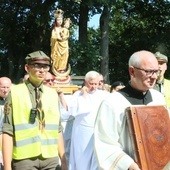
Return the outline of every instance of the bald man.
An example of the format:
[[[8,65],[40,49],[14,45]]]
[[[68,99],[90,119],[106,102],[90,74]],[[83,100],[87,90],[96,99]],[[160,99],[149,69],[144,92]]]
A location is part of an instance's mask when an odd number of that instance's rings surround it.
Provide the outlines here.
[[[43,84],[50,87],[54,86],[54,82],[55,78],[50,72],[47,72],[46,76],[43,82]]]
[[[11,80],[7,77],[1,77],[0,80],[0,169],[3,169],[2,164],[3,166],[2,155],[2,128],[4,116],[3,112],[4,108],[4,104],[6,100],[6,98],[10,90],[10,88],[12,84]]]
[[[159,92],[153,89],[152,89],[160,73],[158,62],[153,53],[146,51],[138,51],[131,56],[129,60],[129,70],[130,80],[128,84],[122,89],[118,91],[113,93],[107,98],[103,101],[99,108],[95,124],[94,132],[95,144],[95,151],[99,165],[99,169],[103,169],[126,170],[124,169],[133,170],[140,170],[134,159],[133,151],[129,133],[126,125],[127,121],[125,115],[125,109],[133,105],[165,105],[165,100],[163,95]]]
[[[10,88],[12,84],[11,80],[7,77],[1,77],[0,80],[0,105],[4,105],[5,101],[6,98],[10,90]]]

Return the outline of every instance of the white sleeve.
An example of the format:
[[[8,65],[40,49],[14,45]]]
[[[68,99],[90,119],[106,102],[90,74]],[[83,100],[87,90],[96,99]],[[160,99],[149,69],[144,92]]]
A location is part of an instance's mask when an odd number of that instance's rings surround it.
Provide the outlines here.
[[[73,96],[71,98],[70,103],[68,107],[68,110],[72,116],[75,116],[80,114],[89,113],[91,109],[90,110],[91,103],[90,105],[90,101],[88,97],[88,95],[85,99],[81,94],[81,92],[77,93],[79,94],[73,94]]]
[[[95,124],[94,135],[94,141],[95,151],[100,169],[105,170],[109,170],[113,169],[115,170],[119,170],[124,169],[122,170],[127,170],[134,161],[133,159],[124,152],[121,145],[119,141],[120,137],[121,126],[120,115],[120,109],[121,101],[117,102],[115,101],[120,99],[116,99],[113,102],[113,98],[107,100],[107,99],[103,101],[99,109]],[[113,108],[111,103],[115,104],[115,107]],[[119,102],[120,103],[118,107],[116,107],[116,106]]]

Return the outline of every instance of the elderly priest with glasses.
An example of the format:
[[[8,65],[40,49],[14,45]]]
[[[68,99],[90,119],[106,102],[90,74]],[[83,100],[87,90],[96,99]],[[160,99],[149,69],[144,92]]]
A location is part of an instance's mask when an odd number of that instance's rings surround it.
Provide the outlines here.
[[[3,128],[3,149],[4,169],[7,170],[15,169],[16,170],[46,170],[44,169],[52,170],[56,170],[59,164],[59,155],[61,160],[62,166],[62,170],[67,170],[63,139],[61,131],[61,127],[60,116],[58,101],[58,96],[55,90],[51,88],[46,86],[42,83],[46,75],[50,68],[50,59],[44,52],[40,51],[36,51],[27,55],[25,59],[26,63],[25,68],[29,75],[29,79],[24,83],[17,85],[13,86],[5,104],[5,116]]]
[[[135,157],[133,154],[132,144],[130,136],[127,125],[127,121],[125,113],[125,109],[133,105],[165,105],[165,100],[163,95],[156,90],[152,89],[160,72],[158,63],[153,53],[144,50],[136,52],[130,57],[129,62],[129,70],[130,80],[128,84],[122,89],[117,92],[113,93],[102,102],[99,108],[95,124],[94,132],[95,150],[99,166],[99,169],[108,170],[140,170],[140,168],[135,161]],[[152,157],[155,155],[151,155]]]

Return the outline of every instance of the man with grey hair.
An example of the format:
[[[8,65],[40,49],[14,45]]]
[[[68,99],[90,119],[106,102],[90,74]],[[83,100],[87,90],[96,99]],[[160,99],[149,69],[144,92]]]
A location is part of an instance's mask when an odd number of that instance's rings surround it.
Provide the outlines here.
[[[152,89],[160,72],[159,68],[158,63],[155,57],[151,52],[147,51],[138,51],[131,56],[129,60],[129,70],[130,80],[128,84],[122,89],[118,91],[113,93],[108,97],[104,99],[99,108],[95,124],[94,131],[95,151],[100,169],[109,170],[140,170],[140,169],[134,160],[132,145],[129,134],[127,126],[127,122],[125,114],[125,109],[132,105],[146,105],[151,104],[155,105],[159,104],[165,105],[165,101],[163,95],[156,90]]]
[[[96,160],[94,156],[94,143],[93,139],[94,123],[99,106],[103,99],[110,93],[105,91],[101,90],[98,89],[99,83],[99,73],[95,71],[89,71],[85,76],[84,86],[83,86],[81,90],[75,92],[72,97],[70,103],[68,107],[69,114],[70,114],[75,117],[72,133],[71,142],[70,160],[69,165],[69,170],[94,170],[98,169]]]

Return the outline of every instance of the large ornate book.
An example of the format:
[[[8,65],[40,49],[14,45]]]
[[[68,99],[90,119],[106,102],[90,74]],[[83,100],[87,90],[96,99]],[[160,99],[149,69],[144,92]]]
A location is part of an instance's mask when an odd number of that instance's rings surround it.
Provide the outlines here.
[[[131,138],[134,153],[134,157],[136,162],[142,170],[161,170],[167,165],[170,160],[170,119],[168,111],[165,106],[136,106],[134,105],[126,109],[126,112],[127,122]]]

